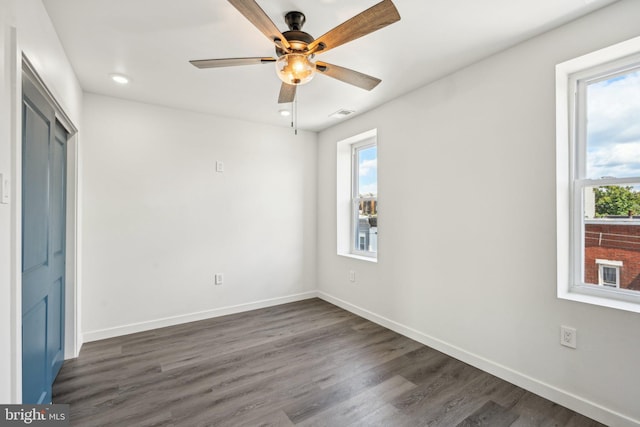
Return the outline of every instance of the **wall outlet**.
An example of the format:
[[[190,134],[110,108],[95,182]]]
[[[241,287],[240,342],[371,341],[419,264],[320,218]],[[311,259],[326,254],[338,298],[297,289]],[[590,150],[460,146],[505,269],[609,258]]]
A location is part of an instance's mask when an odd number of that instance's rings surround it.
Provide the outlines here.
[[[216,161],[216,172],[224,172],[224,162],[222,161]]]
[[[349,278],[350,282],[354,282],[356,281],[355,272],[356,271],[350,270],[349,273]]]
[[[576,349],[577,337],[577,331],[575,328],[567,326],[561,326],[560,344],[564,346]]]
[[[222,285],[224,281],[224,277],[222,273],[216,273],[215,276],[215,285]]]

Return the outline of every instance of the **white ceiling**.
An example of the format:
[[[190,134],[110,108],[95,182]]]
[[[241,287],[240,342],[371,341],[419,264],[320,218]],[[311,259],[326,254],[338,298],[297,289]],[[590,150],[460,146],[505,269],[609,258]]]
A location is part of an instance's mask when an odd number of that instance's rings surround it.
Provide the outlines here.
[[[187,62],[193,59],[257,56],[274,56],[273,44],[225,0],[43,0],[84,91],[150,103],[282,126],[289,126],[290,118],[281,117],[277,111],[285,105],[277,105],[280,83],[271,64],[212,69],[197,69]],[[321,75],[298,89],[298,128],[317,131],[338,123],[328,115],[342,108],[362,113],[494,53],[609,4],[615,0],[394,0],[402,19],[395,24],[318,56],[320,60],[356,70],[383,79],[371,93]],[[283,17],[287,11],[298,10],[306,15],[305,31],[316,37],[378,2],[373,0],[257,0],[281,31],[287,30]],[[108,76],[115,72],[126,74],[132,80],[127,86],[117,86]]]

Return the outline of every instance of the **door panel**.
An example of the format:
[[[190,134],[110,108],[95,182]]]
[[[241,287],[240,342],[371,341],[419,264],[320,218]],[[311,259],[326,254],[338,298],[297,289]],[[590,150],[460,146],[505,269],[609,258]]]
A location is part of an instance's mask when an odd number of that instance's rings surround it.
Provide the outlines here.
[[[53,145],[52,172],[52,197],[51,204],[52,226],[52,242],[54,256],[59,256],[64,251],[65,235],[65,196],[66,172],[65,168],[66,158],[66,133],[63,140],[59,138],[60,126],[57,124],[55,142]]]
[[[23,241],[22,274],[23,404],[38,404],[51,402],[51,390],[53,382],[63,362],[64,352],[65,222],[66,153],[67,134],[62,126],[56,122],[54,109],[38,91],[28,78],[23,77],[22,201]]]
[[[31,105],[25,102],[25,112],[24,119],[28,126],[23,127],[24,133],[23,138],[31,143],[23,145],[23,175],[27,178],[26,187],[23,191],[23,272],[28,272],[36,269],[45,267],[48,263],[48,197],[42,195],[48,195],[49,177],[48,163],[50,124],[47,118],[35,111]]]
[[[62,365],[64,358],[64,297],[63,280],[60,278],[52,284],[48,297],[47,341],[47,360],[50,366],[52,384]]]
[[[23,317],[22,321],[23,325],[23,350],[22,354],[23,364],[23,374],[22,378],[23,396],[23,403],[41,404],[46,403],[50,397],[47,390],[43,385],[46,380],[48,369],[46,359],[41,356],[45,351],[47,316],[47,297],[36,303],[27,313],[23,313]],[[25,335],[24,331],[29,331]]]

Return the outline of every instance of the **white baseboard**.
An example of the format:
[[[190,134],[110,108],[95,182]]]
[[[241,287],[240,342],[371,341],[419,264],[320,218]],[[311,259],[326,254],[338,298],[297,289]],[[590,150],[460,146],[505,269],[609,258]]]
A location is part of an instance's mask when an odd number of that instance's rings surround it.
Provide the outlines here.
[[[524,374],[431,336],[338,298],[321,291],[317,291],[317,296],[322,299],[364,318],[462,361],[531,392],[550,400],[609,426],[640,426],[640,421],[631,418],[564,390],[538,380]]]
[[[274,298],[208,310],[192,313],[125,325],[109,328],[86,332],[82,334],[82,342],[85,343],[140,332],[202,320],[232,314],[264,308],[287,303],[294,302],[317,297],[317,291],[309,291],[309,292]]]

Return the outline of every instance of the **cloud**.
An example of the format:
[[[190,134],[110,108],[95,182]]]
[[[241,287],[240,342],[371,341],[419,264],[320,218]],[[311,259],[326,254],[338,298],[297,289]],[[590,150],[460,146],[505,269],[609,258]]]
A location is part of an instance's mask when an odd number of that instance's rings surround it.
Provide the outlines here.
[[[640,176],[640,70],[592,84],[588,85],[587,138],[587,177],[592,178],[600,178],[604,176],[623,177]]]
[[[589,152],[587,158],[587,178],[597,179],[606,176],[619,178],[624,177],[640,177],[640,141],[629,143],[622,143],[599,147]]]
[[[377,174],[377,159],[370,159],[368,160],[364,160],[360,162],[359,169],[359,175],[362,176],[368,176],[373,173]]]
[[[367,195],[372,194],[377,196],[377,182],[367,184],[363,185],[360,186],[359,191],[360,195]]]
[[[365,160],[360,163],[359,174],[359,193],[363,195],[366,194],[377,194],[377,162],[376,158],[371,160]]]

